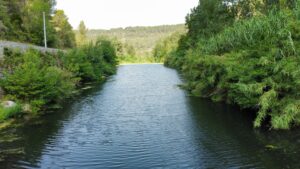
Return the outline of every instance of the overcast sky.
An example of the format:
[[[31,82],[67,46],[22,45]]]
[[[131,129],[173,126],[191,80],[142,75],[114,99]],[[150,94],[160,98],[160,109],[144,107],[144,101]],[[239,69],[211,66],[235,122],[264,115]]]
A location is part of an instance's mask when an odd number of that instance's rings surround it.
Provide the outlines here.
[[[199,0],[57,0],[57,9],[63,9],[69,18],[69,21],[76,30],[81,20],[83,20],[89,29],[107,29],[120,27],[137,26],[149,26],[169,24],[173,24],[184,23],[185,17],[190,10],[197,5]]]

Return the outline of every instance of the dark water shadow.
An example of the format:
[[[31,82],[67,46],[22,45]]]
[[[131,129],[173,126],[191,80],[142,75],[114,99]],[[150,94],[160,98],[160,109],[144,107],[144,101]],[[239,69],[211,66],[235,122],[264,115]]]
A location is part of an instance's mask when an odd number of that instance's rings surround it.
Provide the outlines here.
[[[202,139],[198,139],[198,144],[201,144],[209,150],[207,150],[213,158],[208,168],[242,168],[270,168],[274,169],[287,168],[300,168],[300,130],[282,131],[269,131],[262,129],[253,129],[253,122],[256,116],[255,112],[247,110],[242,110],[236,106],[228,105],[221,103],[215,103],[210,100],[192,97],[187,98],[187,104],[190,105],[191,115],[194,120],[194,124],[198,129],[198,131],[202,131]],[[232,159],[239,159],[238,161],[230,160]],[[207,139],[203,139],[204,136]]]
[[[3,160],[0,160],[0,168],[23,168],[19,166],[28,165],[28,164],[33,167],[38,167],[38,163],[44,149],[47,144],[52,138],[58,134],[63,126],[63,122],[67,120],[72,119],[72,116],[76,116],[76,111],[73,111],[74,109],[79,108],[81,102],[88,102],[90,98],[94,96],[99,94],[104,86],[105,85],[102,83],[91,84],[91,88],[85,90],[81,90],[78,95],[74,98],[67,101],[63,103],[63,108],[55,111],[47,112],[42,116],[35,119],[30,120],[25,123],[20,122],[20,124],[15,127],[6,129],[0,133],[0,156]],[[22,164],[25,160],[27,164]],[[111,77],[108,81],[112,81]],[[8,137],[10,139],[4,139]]]

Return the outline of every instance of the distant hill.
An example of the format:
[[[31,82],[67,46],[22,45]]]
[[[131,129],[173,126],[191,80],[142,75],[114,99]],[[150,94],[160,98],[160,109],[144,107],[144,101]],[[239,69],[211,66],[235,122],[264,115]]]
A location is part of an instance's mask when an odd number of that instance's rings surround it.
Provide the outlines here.
[[[141,56],[139,57],[146,56],[150,56],[155,46],[158,41],[167,37],[171,35],[172,33],[177,32],[182,32],[186,29],[185,28],[184,24],[179,24],[177,25],[164,25],[160,26],[142,27],[136,27],[118,28],[107,30],[89,30],[87,35],[89,40],[95,40],[100,36],[107,36],[116,38],[122,42],[122,43],[127,44],[134,47],[137,55]]]

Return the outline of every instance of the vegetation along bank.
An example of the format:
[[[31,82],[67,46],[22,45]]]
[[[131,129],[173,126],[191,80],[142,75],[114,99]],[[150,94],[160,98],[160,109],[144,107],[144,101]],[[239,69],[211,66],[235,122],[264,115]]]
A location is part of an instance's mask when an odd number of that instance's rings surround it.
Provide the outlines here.
[[[287,129],[300,125],[300,53],[300,0],[294,0],[272,1],[271,0],[235,1],[211,0],[200,0],[201,5],[198,5],[186,18],[187,33],[181,36],[175,49],[165,52],[165,65],[181,70],[187,80],[185,86],[193,95],[208,98],[210,98],[215,101],[224,101],[231,104],[236,104],[243,108],[252,109],[258,113],[254,123],[255,128],[266,124],[274,129]],[[158,54],[164,47],[160,47]],[[169,44],[163,46],[173,46]]]
[[[44,53],[33,49],[26,52],[8,49],[4,51],[5,56],[1,61],[1,71],[0,86],[4,91],[5,94],[0,105],[0,128],[8,121],[14,117],[31,117],[40,115],[45,109],[54,108],[59,108],[63,101],[76,95],[77,89],[87,83],[100,82],[115,72],[117,63],[115,43],[103,38],[100,38],[90,43],[85,40],[87,29],[82,21],[79,27],[80,35],[76,45],[76,36],[63,10],[55,10],[56,0],[36,0],[32,1],[28,0],[23,1],[15,0],[0,0],[0,40],[8,41],[21,42],[40,46],[44,45],[44,33],[42,28],[43,22],[43,13],[45,13],[45,18],[47,33],[47,43],[49,48],[63,49],[64,52],[52,53]]]
[[[0,85],[5,93],[4,100],[10,100],[14,101],[13,105],[7,106],[2,104],[0,107],[0,123],[12,117],[35,116],[40,115],[45,109],[52,108],[58,108],[64,100],[73,96],[76,94],[76,89],[87,83],[96,82],[101,82],[108,76],[115,72],[117,63],[116,58],[116,52],[115,48],[111,42],[107,40],[98,40],[97,42],[88,44],[82,46],[68,51],[55,54],[43,53],[34,50],[30,50],[24,53],[11,50],[5,50],[5,57],[1,64],[3,75],[0,81]]]

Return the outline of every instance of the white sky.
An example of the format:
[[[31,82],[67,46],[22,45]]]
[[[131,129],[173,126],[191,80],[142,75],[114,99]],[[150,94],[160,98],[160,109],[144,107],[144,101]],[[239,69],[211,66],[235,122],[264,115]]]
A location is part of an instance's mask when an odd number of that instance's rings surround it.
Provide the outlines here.
[[[107,29],[120,27],[137,26],[149,26],[171,24],[185,23],[185,17],[190,11],[194,7],[198,4],[199,0],[56,0],[57,4],[56,9],[63,9],[68,17],[70,22],[74,29],[78,29],[77,28],[81,20],[83,20],[89,29]]]

